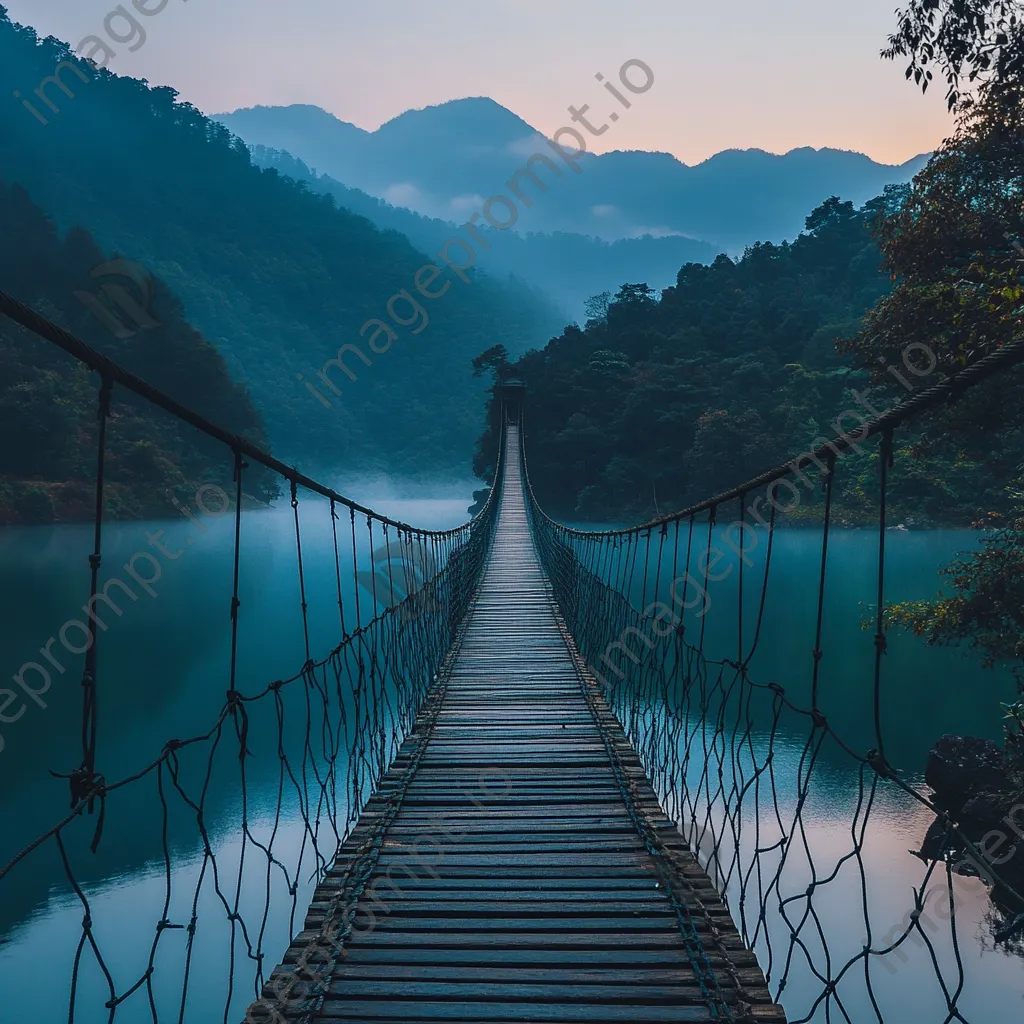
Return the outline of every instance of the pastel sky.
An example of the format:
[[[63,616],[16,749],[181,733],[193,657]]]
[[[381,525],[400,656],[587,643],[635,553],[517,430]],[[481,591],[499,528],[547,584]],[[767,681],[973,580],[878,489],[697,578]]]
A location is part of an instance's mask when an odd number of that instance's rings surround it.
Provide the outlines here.
[[[406,110],[465,96],[489,95],[549,135],[568,121],[567,106],[602,102],[596,72],[613,79],[626,59],[639,58],[654,70],[656,84],[594,149],[661,149],[693,164],[727,148],[760,148],[779,153],[801,145],[859,150],[882,162],[897,163],[934,148],[951,130],[940,88],[926,98],[903,79],[904,66],[881,60],[878,54],[895,23],[896,0],[521,0],[183,0],[169,0],[159,13],[143,20],[148,38],[134,53],[117,43],[111,70],[172,86],[207,114],[258,104],[313,103],[368,130]],[[112,0],[2,0],[13,19],[76,44],[88,34],[102,34],[105,17],[118,5]],[[161,0],[136,0],[153,11]]]

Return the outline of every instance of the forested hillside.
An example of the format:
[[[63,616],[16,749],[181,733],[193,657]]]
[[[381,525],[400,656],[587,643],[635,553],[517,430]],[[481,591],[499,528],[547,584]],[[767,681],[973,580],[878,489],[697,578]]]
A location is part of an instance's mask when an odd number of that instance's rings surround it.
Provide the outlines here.
[[[0,184],[0,277],[5,287],[97,349],[145,379],[159,380],[172,397],[260,445],[267,443],[262,423],[244,387],[232,382],[222,357],[185,321],[180,303],[159,281],[151,282],[146,330],[118,339],[73,293],[94,293],[98,285],[89,272],[107,259],[85,231],[75,229],[61,240],[54,225],[20,187]],[[0,434],[8,440],[0,449],[0,523],[79,519],[92,515],[97,448],[98,377],[51,344],[0,317]],[[232,469],[230,453],[143,401],[115,387],[108,429],[105,471],[105,506],[111,517],[173,515],[168,491],[192,496],[199,485],[211,482],[230,487]],[[247,490],[258,492],[263,474],[254,466],[247,477]]]
[[[679,267],[688,262],[710,263],[718,250],[703,242],[677,235],[636,237],[606,241],[597,237],[566,232],[522,234],[496,230],[483,225],[479,229],[491,247],[481,254],[481,266],[494,276],[515,276],[551,298],[567,322],[580,318],[586,298],[604,290],[616,290],[623,280],[641,279],[660,289],[673,283]],[[397,230],[423,251],[434,251],[459,229],[454,223],[417,214],[411,210],[392,205],[358,189],[350,188],[326,174],[318,174],[303,162],[285,151],[253,146],[253,159],[259,164],[306,183],[315,191],[332,195],[343,208],[366,217],[383,230]]]
[[[644,284],[626,284],[603,309],[595,303],[585,328],[570,327],[546,346],[510,364],[500,350],[491,350],[477,364],[504,377],[516,375],[527,383],[527,444],[532,479],[542,503],[559,517],[635,521],[712,496],[835,435],[836,416],[847,410],[870,416],[855,390],[879,412],[897,403],[907,392],[881,369],[880,357],[900,363],[901,340],[927,344],[927,320],[915,336],[886,321],[886,345],[862,331],[862,317],[891,292],[892,282],[872,230],[906,203],[909,189],[900,185],[859,210],[833,197],[808,217],[806,232],[791,243],[753,245],[738,262],[721,255],[711,267],[689,264],[658,300]],[[898,459],[891,495],[892,513],[912,524],[970,523],[986,512],[1007,509],[1007,485],[1022,457],[1018,425],[978,415],[992,399],[991,391],[965,398],[954,408],[961,425],[950,444],[944,426],[901,432],[899,444],[914,457]],[[851,524],[877,514],[877,456],[868,452],[845,460],[837,484],[837,519]],[[941,364],[927,383],[934,383],[963,362],[938,353]],[[477,470],[485,469],[494,440],[488,435],[478,449]],[[857,431],[859,419],[851,412],[848,430]],[[805,515],[815,506],[813,497],[801,505]],[[899,311],[881,304],[890,319]]]
[[[429,304],[429,325],[419,335],[401,326],[390,350],[372,354],[358,332],[369,318],[388,318],[387,301],[403,289],[412,290],[415,272],[428,261],[403,236],[377,230],[369,221],[338,208],[333,200],[254,166],[244,145],[189,105],[177,102],[173,91],[96,70],[73,56],[64,44],[11,23],[0,8],[0,84],[35,100],[37,116],[14,100],[0,104],[0,180],[22,184],[64,231],[78,224],[90,230],[101,247],[144,265],[182,299],[188,319],[222,352],[234,377],[247,383],[277,453],[307,469],[323,471],[378,468],[407,474],[465,472],[479,428],[481,397],[468,369],[472,355],[499,340],[517,352],[556,329],[561,321],[525,291],[499,287],[479,273],[467,284],[451,275],[448,293]],[[359,344],[370,365],[351,355],[346,361],[357,380],[332,372],[342,394],[327,407],[296,378],[311,379],[347,343]],[[72,97],[52,83],[44,90],[55,111],[34,95],[34,88],[67,59],[60,80]],[[408,320],[408,306],[398,305],[398,316]]]

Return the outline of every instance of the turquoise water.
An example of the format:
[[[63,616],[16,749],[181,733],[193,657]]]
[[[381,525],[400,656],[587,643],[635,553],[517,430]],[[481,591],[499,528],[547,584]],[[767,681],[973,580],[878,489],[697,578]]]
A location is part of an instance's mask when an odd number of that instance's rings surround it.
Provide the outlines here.
[[[180,557],[163,561],[161,578],[99,634],[100,766],[108,779],[121,777],[154,760],[168,738],[196,735],[211,726],[227,690],[233,526],[229,518],[204,521],[205,534],[184,521],[111,526],[104,540],[105,569],[116,571],[138,550],[150,550],[144,531],[165,530],[161,543]],[[92,907],[94,927],[119,993],[144,974],[166,894],[159,795],[153,780],[111,795],[98,853],[88,851],[97,818],[83,817],[69,833],[68,854]],[[82,911],[52,842],[18,866],[3,884],[0,1021],[66,1021],[70,967],[81,933]],[[999,737],[999,703],[1014,692],[1008,676],[983,671],[962,653],[927,649],[911,637],[893,635],[885,662],[883,705],[888,757],[918,786],[929,746],[945,731]],[[80,761],[81,660],[63,652],[63,675],[54,670],[44,709],[32,703],[18,722],[0,726],[0,863],[67,813],[68,785],[48,773],[69,771]],[[237,742],[218,751],[207,797],[205,823],[221,874],[203,874],[184,1021],[240,1019],[253,993],[253,969],[240,928],[232,929],[217,891],[234,898],[241,844]],[[0,533],[0,669],[7,680],[71,619],[78,616],[88,593],[88,527],[11,528]],[[290,510],[247,513],[243,520],[239,686],[247,694],[299,670],[305,657]],[[872,611],[877,536],[870,531],[837,531],[832,540],[822,676],[822,706],[858,750],[873,745],[870,693],[873,643],[859,623]],[[797,702],[808,693],[820,539],[814,531],[778,531],[764,630],[753,675],[782,683]],[[920,844],[930,819],[912,800],[886,790],[881,794],[863,851],[874,920],[883,932],[903,919],[924,866],[907,852]],[[984,921],[988,896],[975,881],[959,878],[958,936],[968,972],[965,1017],[988,1022],[1016,1012],[1024,985],[1022,961],[994,950]],[[826,751],[805,814],[817,865],[826,869],[848,849],[857,778],[853,766],[835,751]],[[313,657],[322,657],[339,639],[333,546],[326,506],[304,505],[303,542]],[[277,876],[263,923],[267,860],[249,855],[241,869],[243,916],[254,919],[269,960],[276,961],[304,914],[314,863],[306,857],[293,898]],[[889,534],[890,600],[931,596],[941,584],[935,572],[957,551],[977,543],[972,533],[942,532]],[[250,832],[264,839],[274,831],[279,779],[275,723],[270,712],[254,719],[248,763]],[[170,922],[188,921],[204,861],[194,813],[179,799],[170,809],[166,830],[173,857]],[[928,951],[910,944],[896,974],[875,970],[893,1011],[885,1020],[935,1019]],[[837,956],[859,948],[860,878],[844,868],[840,882],[817,897],[824,920],[851,922],[828,932]],[[152,990],[161,1021],[178,1020],[187,934],[175,928],[160,937]],[[706,640],[709,651],[733,656],[735,609],[734,577],[714,586]],[[465,520],[463,501],[394,503],[381,510],[422,526],[453,526]],[[76,1020],[86,1024],[107,1021],[105,980],[85,951]],[[783,819],[791,806],[802,747],[798,731],[776,737],[776,766]],[[276,829],[281,861],[296,861],[304,836],[294,787]],[[116,1020],[133,1023],[152,1020],[145,986],[118,1010]],[[796,969],[783,1000],[797,1009],[816,985]],[[182,781],[190,793],[202,784],[205,762],[182,755]],[[234,930],[236,981],[230,997],[225,981]],[[360,568],[370,568],[364,530],[357,551]],[[855,1021],[875,1019],[859,1002]],[[795,863],[787,879],[797,886],[802,867]],[[757,557],[746,585],[759,582]]]

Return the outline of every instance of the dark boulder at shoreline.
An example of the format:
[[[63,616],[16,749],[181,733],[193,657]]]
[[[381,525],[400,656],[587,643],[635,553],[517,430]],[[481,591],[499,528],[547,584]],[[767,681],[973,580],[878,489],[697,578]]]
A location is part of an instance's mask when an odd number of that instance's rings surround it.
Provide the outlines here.
[[[928,861],[950,860],[956,873],[980,877],[993,886],[990,898],[1003,919],[993,933],[998,942],[1018,938],[1024,928],[1024,908],[1009,889],[1024,894],[1024,793],[1018,743],[1008,743],[1008,750],[986,739],[945,734],[937,741],[928,758],[924,779],[934,792],[933,802],[943,812],[931,823],[918,855]],[[964,839],[969,840],[981,857],[969,851]],[[950,831],[950,821],[959,827],[960,836]]]

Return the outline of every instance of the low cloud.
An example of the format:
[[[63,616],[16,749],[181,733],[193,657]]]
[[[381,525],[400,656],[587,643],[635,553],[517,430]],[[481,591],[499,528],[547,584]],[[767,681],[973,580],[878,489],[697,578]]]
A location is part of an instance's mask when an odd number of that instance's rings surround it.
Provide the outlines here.
[[[479,194],[474,193],[472,194],[464,194],[453,197],[448,203],[451,213],[460,218],[480,209],[483,205],[486,198]]]
[[[396,183],[386,187],[383,192],[382,197],[390,205],[409,208],[418,210],[425,205],[425,198],[422,192],[414,185],[410,183]]]
[[[547,141],[544,136],[539,133],[533,133],[507,144],[506,151],[518,157],[528,158],[538,152],[547,152]]]

